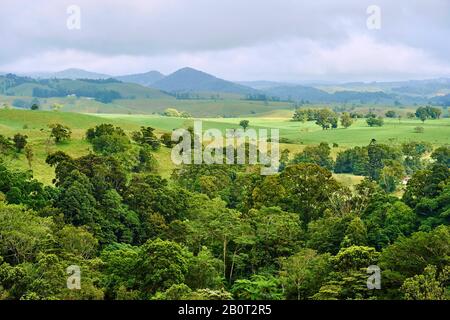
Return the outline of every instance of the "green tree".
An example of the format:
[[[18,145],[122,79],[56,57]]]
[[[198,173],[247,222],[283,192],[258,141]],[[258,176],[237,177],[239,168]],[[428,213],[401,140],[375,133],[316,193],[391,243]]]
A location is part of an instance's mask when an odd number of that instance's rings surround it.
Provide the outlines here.
[[[69,140],[71,136],[71,132],[70,128],[61,124],[52,124],[48,126],[51,130],[50,138],[54,138],[54,139],[56,143],[59,143],[66,140]]]
[[[158,150],[160,147],[161,143],[157,136],[155,135],[154,131],[155,129],[151,127],[141,127],[141,131],[133,132],[132,137],[134,141],[141,145],[146,145],[150,146],[153,150]]]
[[[431,156],[436,162],[448,166],[446,167],[450,168],[450,146],[442,146],[434,150]]]
[[[386,112],[385,115],[388,118],[395,118],[397,117],[397,113],[393,110],[390,110]]]
[[[443,269],[440,273],[435,266],[429,264],[424,270],[423,274],[417,275],[413,277],[406,279],[403,284],[400,290],[404,293],[405,299],[410,300],[450,300],[450,295],[446,284],[450,281],[450,267],[448,266]]]
[[[141,291],[149,294],[153,294],[159,290],[164,290],[169,288],[174,284],[180,284],[184,282],[186,273],[188,272],[189,260],[189,252],[178,244],[170,241],[164,241],[160,239],[147,241],[140,249],[138,255],[135,271],[138,279]]]
[[[345,112],[344,112],[341,117],[341,124],[344,128],[348,128],[349,127],[353,124],[353,120],[349,113]]]
[[[240,126],[245,130],[249,125],[249,120],[241,120],[239,124],[239,126]]]
[[[337,127],[337,123],[338,117],[336,113],[329,109],[321,109],[317,111],[316,116],[316,124],[322,127],[323,131],[324,130]]]
[[[333,170],[334,162],[330,155],[331,149],[327,143],[323,142],[316,146],[306,146],[304,150],[300,153],[294,156],[292,163],[296,164],[301,163],[311,163],[316,164],[320,166],[329,170]]]
[[[65,181],[60,186],[60,193],[57,202],[57,206],[63,211],[66,222],[79,226],[80,225],[87,225],[92,226],[94,221],[94,217],[96,213],[96,201],[93,195],[93,187],[88,178],[84,174],[74,170],[69,175]]]
[[[45,252],[51,249],[52,243],[54,239],[51,231],[54,226],[51,218],[41,218],[34,212],[26,209],[21,206],[13,205],[6,205],[0,201],[0,255],[8,259],[8,262],[15,264],[33,260],[41,252]]]
[[[341,244],[342,247],[359,246],[363,246],[367,245],[367,229],[363,221],[360,217],[355,217],[348,225],[345,234],[344,238]]]
[[[369,117],[366,121],[369,126],[372,127],[376,126],[381,127],[384,125],[384,121],[382,117],[377,117],[379,118],[373,117]]]
[[[306,300],[316,293],[325,281],[331,269],[330,261],[330,257],[328,254],[320,255],[313,250],[309,249],[303,249],[294,255],[281,261],[280,279],[285,289],[285,298],[287,299]]]
[[[18,133],[16,134],[15,134],[12,140],[16,149],[19,153],[24,149],[28,142],[27,141],[28,136]]]
[[[281,300],[283,296],[282,290],[279,279],[269,275],[252,275],[250,279],[242,279],[236,280],[231,289],[231,291],[236,299],[241,300]]]

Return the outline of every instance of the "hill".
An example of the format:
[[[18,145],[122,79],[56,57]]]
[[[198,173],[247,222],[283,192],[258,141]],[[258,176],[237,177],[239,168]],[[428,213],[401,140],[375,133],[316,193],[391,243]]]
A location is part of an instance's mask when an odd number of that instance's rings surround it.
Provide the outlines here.
[[[115,79],[116,79],[123,82],[139,84],[140,85],[149,87],[156,82],[163,79],[165,76],[161,73],[158,71],[148,71],[150,72],[135,74],[127,75],[115,77]]]
[[[255,89],[221,79],[207,73],[190,68],[183,68],[154,83],[152,87],[168,92],[174,93],[191,92],[209,92],[232,93],[245,95],[257,92]]]
[[[81,69],[74,68],[70,68],[61,71],[55,72],[28,73],[24,75],[32,78],[49,79],[70,79],[74,80],[79,79],[108,79],[112,76],[104,74],[92,72]]]
[[[124,83],[114,79],[101,79],[97,80],[91,79],[81,79],[77,80],[63,79],[36,79],[9,74],[4,76],[0,76],[0,94],[9,96],[30,97],[39,98],[70,97],[70,96],[91,98],[100,102],[109,103],[118,99],[161,99],[165,98],[172,99],[170,96],[158,90],[131,83]]]

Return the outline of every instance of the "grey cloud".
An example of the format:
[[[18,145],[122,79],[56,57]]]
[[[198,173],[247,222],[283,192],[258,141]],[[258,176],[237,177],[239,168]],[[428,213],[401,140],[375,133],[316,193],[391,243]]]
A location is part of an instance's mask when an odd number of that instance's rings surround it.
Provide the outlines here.
[[[97,59],[99,64],[118,56],[122,62],[129,56],[130,65],[140,65],[135,61],[161,61],[173,58],[172,68],[177,67],[180,62],[186,62],[180,56],[190,57],[199,64],[208,66],[214,70],[221,70],[220,66],[204,60],[227,56],[226,51],[237,55],[252,52],[257,53],[257,48],[271,46],[270,54],[281,56],[267,57],[261,61],[260,57],[253,57],[262,64],[249,63],[256,68],[290,58],[293,64],[299,64],[294,55],[276,51],[278,44],[296,39],[300,41],[312,41],[323,49],[343,46],[356,36],[368,36],[387,46],[402,45],[426,52],[426,56],[449,65],[450,42],[445,40],[450,36],[450,22],[448,18],[450,0],[433,0],[429,1],[411,0],[390,1],[386,0],[303,1],[293,0],[122,0],[64,0],[60,1],[42,0],[3,0],[0,24],[0,34],[3,44],[0,54],[0,67],[13,67],[19,65],[30,67],[31,62],[50,61],[47,57],[69,50],[83,53],[77,61],[85,57]],[[382,8],[382,30],[372,32],[366,28],[366,8],[375,2]],[[66,27],[66,8],[73,3],[81,8],[81,30],[70,31]],[[298,52],[298,57],[308,57],[313,53],[300,46],[295,48]],[[260,74],[255,70],[245,69],[252,74]],[[45,64],[40,64],[35,68],[46,68]],[[105,72],[116,70],[112,66],[110,70],[97,70]],[[48,67],[59,68],[49,62]],[[87,65],[95,64],[94,60]]]

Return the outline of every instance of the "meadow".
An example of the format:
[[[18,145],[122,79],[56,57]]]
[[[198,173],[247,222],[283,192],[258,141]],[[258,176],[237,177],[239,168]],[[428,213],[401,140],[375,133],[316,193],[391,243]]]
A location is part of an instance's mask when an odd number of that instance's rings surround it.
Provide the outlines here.
[[[143,126],[150,126],[156,129],[158,135],[179,128],[186,128],[193,125],[194,119],[173,118],[156,115],[100,114],[86,114],[66,112],[44,111],[12,110],[0,110],[0,134],[11,138],[15,133],[26,134],[35,154],[32,166],[36,179],[50,185],[54,176],[53,168],[49,167],[45,162],[45,158],[49,153],[59,150],[63,151],[72,156],[77,157],[91,152],[91,146],[84,138],[87,129],[102,123],[110,123],[121,127],[129,133]],[[288,149],[292,155],[302,151],[305,146],[327,142],[334,146],[331,153],[332,157],[336,157],[337,153],[350,147],[367,145],[373,138],[381,143],[398,144],[408,141],[427,141],[436,146],[450,143],[450,119],[429,120],[424,123],[415,119],[404,119],[400,120],[385,119],[385,126],[377,128],[369,127],[364,119],[359,119],[348,129],[341,128],[330,130],[323,130],[313,122],[304,123],[291,121],[292,110],[276,110],[259,116],[236,118],[201,118],[204,130],[215,128],[222,130],[233,128],[238,128],[241,120],[246,119],[250,121],[250,128],[257,129],[279,129],[282,142],[280,146],[281,150]],[[72,132],[72,140],[56,145],[48,142],[49,131],[47,126],[54,123],[60,123],[71,128]],[[170,159],[170,149],[163,147],[154,154],[159,163],[159,173],[164,177],[169,177],[174,167]],[[28,169],[28,165],[24,154],[19,154],[16,159],[5,160],[18,169]],[[339,181],[346,185],[352,185],[359,182],[362,178],[354,175],[335,175]],[[415,133],[414,128],[420,126],[424,128],[424,133]]]

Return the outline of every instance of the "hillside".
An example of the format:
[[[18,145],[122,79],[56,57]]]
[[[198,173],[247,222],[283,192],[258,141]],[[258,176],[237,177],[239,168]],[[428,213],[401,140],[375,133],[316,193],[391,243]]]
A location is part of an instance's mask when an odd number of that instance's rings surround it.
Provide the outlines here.
[[[211,92],[232,93],[241,94],[243,95],[258,92],[255,89],[224,80],[201,71],[190,68],[183,68],[154,83],[152,87],[168,92],[174,93],[187,92]]]
[[[91,80],[100,79],[107,79],[112,77],[109,75],[88,71],[81,69],[74,68],[71,68],[55,72],[28,73],[24,75],[32,78],[49,79],[70,79],[74,80],[79,79],[93,79]]]
[[[114,79],[101,79],[97,80],[87,79],[72,80],[68,79],[36,79],[9,74],[4,76],[0,76],[0,94],[11,96],[43,98],[63,97],[72,96],[92,98],[103,103],[108,103],[118,99],[151,99],[172,98],[158,90],[131,83],[124,83]]]
[[[165,76],[161,73],[158,71],[150,71],[145,73],[133,74],[115,77],[115,79],[116,79],[123,82],[139,84],[140,85],[149,87],[156,82],[163,79]]]

